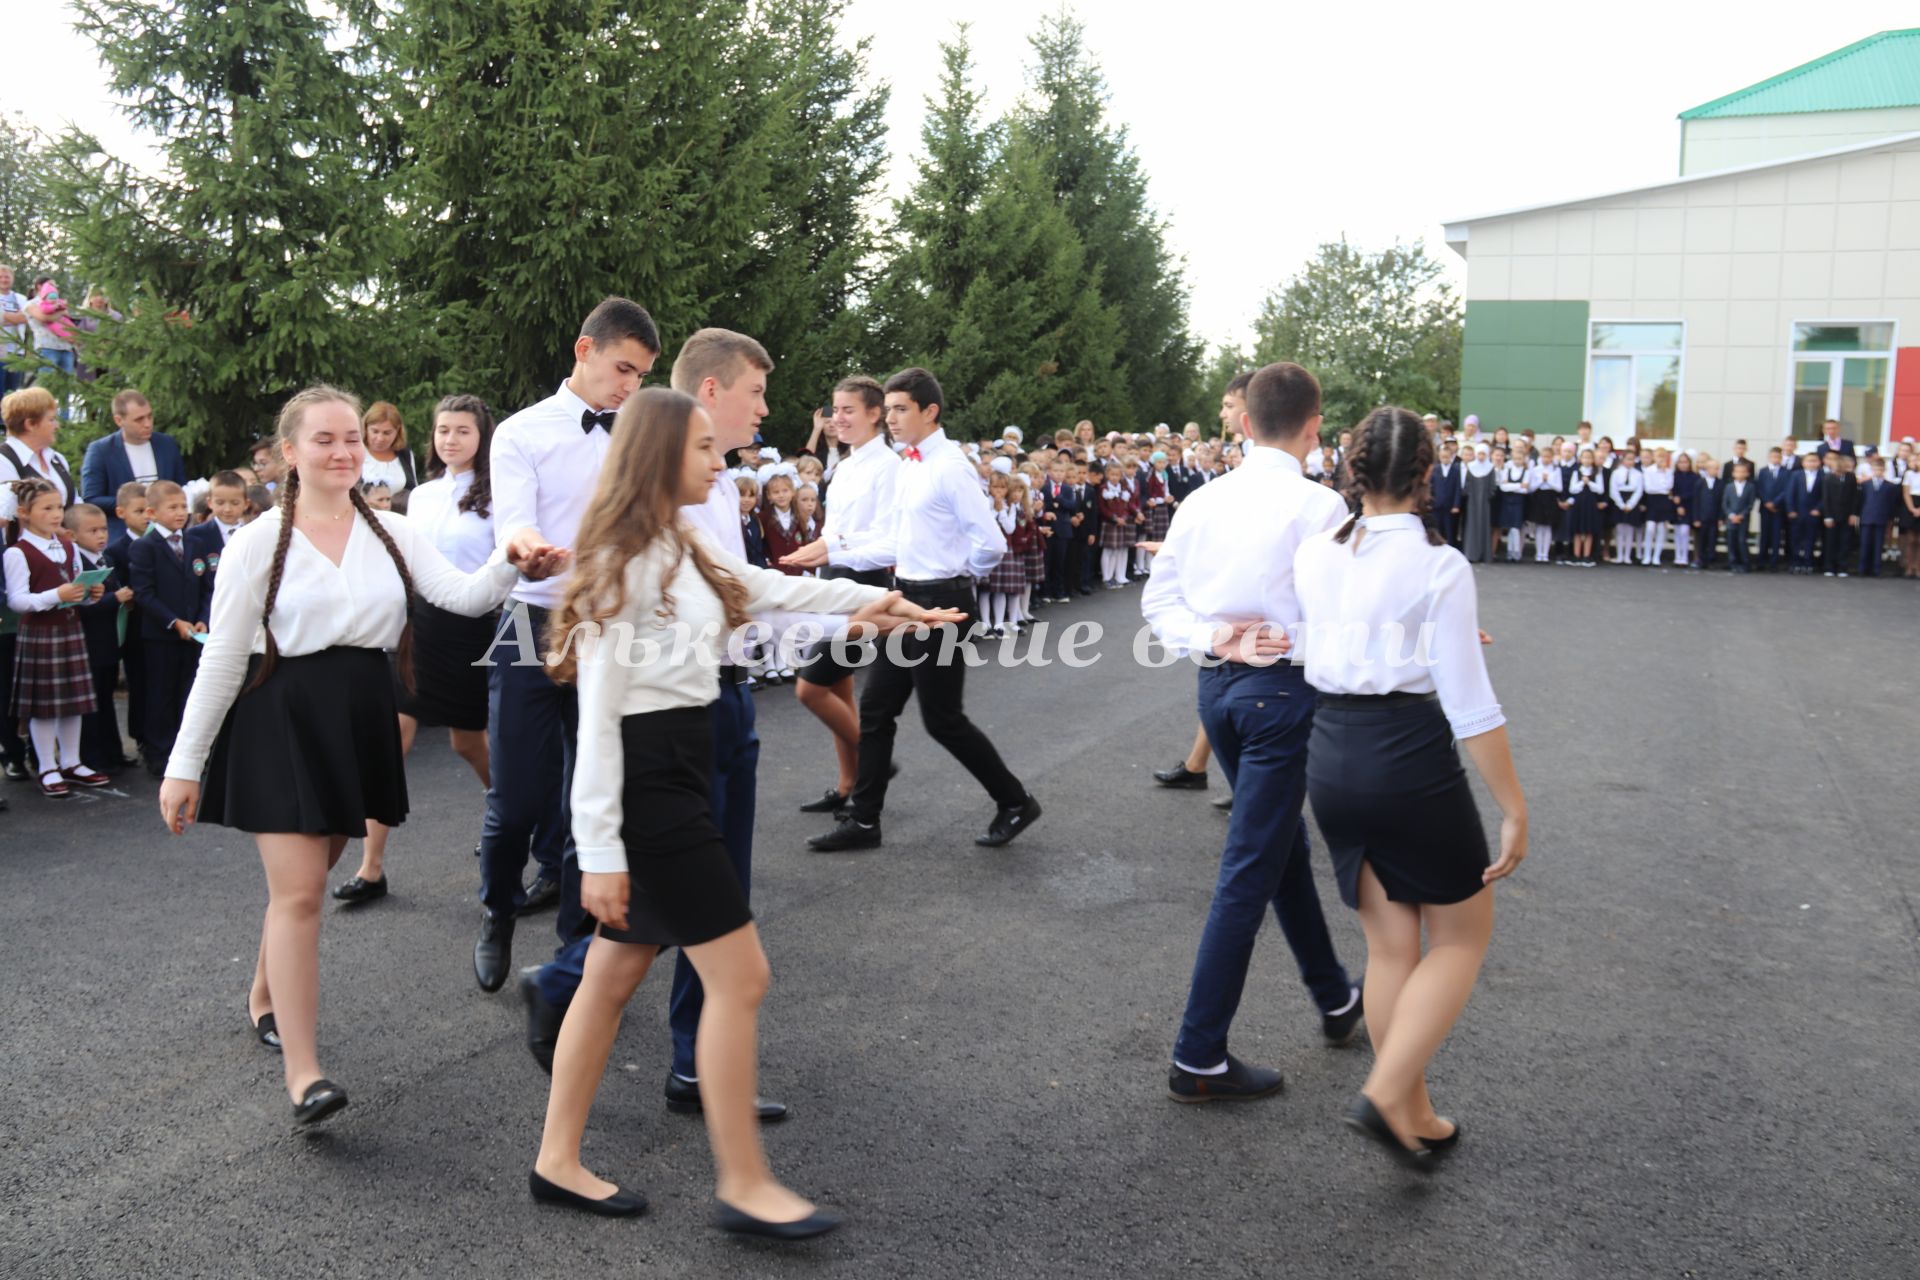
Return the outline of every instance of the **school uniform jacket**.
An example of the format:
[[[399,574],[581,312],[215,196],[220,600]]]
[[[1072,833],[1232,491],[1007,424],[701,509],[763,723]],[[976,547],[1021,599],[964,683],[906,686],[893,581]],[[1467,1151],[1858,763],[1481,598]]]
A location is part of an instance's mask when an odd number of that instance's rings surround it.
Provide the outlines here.
[[[1904,509],[1899,498],[1899,487],[1890,480],[1870,480],[1858,487],[1858,514],[1862,527],[1883,527],[1893,522],[1897,511]]]
[[[193,620],[208,624],[216,584],[218,567],[227,541],[216,521],[211,518],[200,524],[189,527],[183,531],[183,544],[188,564],[200,581],[200,603],[198,615]]]
[[[1845,525],[1855,512],[1857,489],[1853,476],[1831,471],[1825,474],[1822,483],[1823,492],[1822,511],[1823,518],[1836,520],[1836,526]]]
[[[1825,498],[1824,487],[1824,473],[1817,471],[1808,473],[1803,470],[1790,476],[1781,507],[1783,512],[1796,517],[1796,525],[1801,520],[1822,518]],[[1809,486],[1807,477],[1811,473],[1814,482]]]
[[[1689,508],[1688,523],[1706,530],[1712,530],[1720,519],[1722,484],[1708,476],[1700,476],[1693,501]]]
[[[1464,480],[1464,466],[1457,458],[1452,464],[1442,464],[1436,463],[1430,476],[1430,485],[1432,494],[1431,509],[1437,513],[1449,513],[1455,508],[1461,506]]]
[[[1759,501],[1758,485],[1750,478],[1744,485],[1740,492],[1736,492],[1736,482],[1729,480],[1718,485],[1718,494],[1721,518],[1729,520],[1745,520],[1756,507]]]
[[[201,617],[201,575],[194,573],[191,552],[176,558],[167,542],[161,526],[157,524],[150,525],[147,535],[133,541],[128,551],[135,601],[142,615],[141,633],[144,638],[157,640],[178,639],[172,624],[182,620],[192,623]]]
[[[1759,492],[1759,502],[1764,503],[1774,503],[1777,514],[1784,514],[1784,504],[1788,483],[1793,477],[1785,466],[1768,465],[1756,468],[1753,480]]]

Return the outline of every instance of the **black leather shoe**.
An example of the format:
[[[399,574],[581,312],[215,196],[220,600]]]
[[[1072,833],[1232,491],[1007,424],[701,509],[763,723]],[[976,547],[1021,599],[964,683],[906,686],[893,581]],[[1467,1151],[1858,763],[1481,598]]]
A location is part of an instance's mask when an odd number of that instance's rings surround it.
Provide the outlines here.
[[[1220,811],[1230,813],[1233,806],[1233,800],[1231,794],[1218,798],[1211,802],[1213,807]]]
[[[1282,1092],[1285,1080],[1278,1070],[1249,1065],[1228,1053],[1226,1072],[1210,1075],[1199,1075],[1171,1065],[1168,1077],[1168,1093],[1176,1102],[1199,1103],[1221,1100],[1230,1101],[1260,1099]]]
[[[557,879],[541,874],[525,889],[525,901],[519,909],[519,915],[532,914],[556,905],[560,895],[560,884]]]
[[[801,805],[799,811],[805,813],[835,813],[847,804],[848,796],[830,788],[821,798]]]
[[[565,1189],[530,1171],[528,1185],[533,1199],[539,1203],[571,1208],[592,1214],[610,1217],[631,1217],[644,1213],[648,1205],[645,1195],[620,1187],[610,1196],[600,1199],[589,1198]]]
[[[828,1211],[817,1209],[806,1218],[792,1222],[778,1223],[761,1220],[721,1201],[716,1212],[715,1225],[729,1233],[749,1235],[780,1241],[797,1241],[816,1237],[833,1231],[842,1224],[842,1217]]]
[[[387,895],[388,885],[385,877],[370,881],[357,875],[333,888],[331,896],[342,903],[351,905],[374,901]]]
[[[278,1032],[274,1013],[268,1010],[256,1022],[249,1017],[249,1022],[256,1037],[264,1046],[275,1052],[282,1052],[282,1043]]]
[[[29,777],[28,772],[23,762],[19,761],[10,761],[6,763],[4,773],[7,780],[14,781],[24,781]]]
[[[536,979],[541,967],[534,966],[521,970],[519,986],[527,1012],[526,1042],[530,1053],[543,1071],[550,1076],[558,1037],[566,1012],[566,1007],[553,1004],[546,999]]]
[[[1324,1014],[1322,1018],[1323,1037],[1331,1046],[1344,1047],[1352,1043],[1356,1037],[1363,1021],[1364,1007],[1358,987],[1352,990],[1352,1002],[1344,1012],[1336,1014]]]
[[[1029,794],[1019,806],[999,810],[986,833],[975,838],[976,845],[987,847],[1000,847],[1007,844],[1030,827],[1042,815],[1042,809],[1038,801]]]
[[[1173,768],[1155,771],[1153,775],[1155,781],[1164,786],[1175,789],[1206,790],[1208,785],[1207,775],[1204,770],[1198,772],[1190,771],[1183,762]]]
[[[670,1071],[666,1081],[664,1093],[668,1110],[678,1114],[702,1114],[703,1106],[697,1083],[689,1082]],[[756,1097],[755,1108],[757,1118],[764,1123],[775,1123],[785,1119],[788,1113],[787,1104]]]
[[[315,1124],[348,1106],[347,1094],[331,1081],[322,1078],[311,1083],[304,1092],[301,1101],[293,1105],[294,1117],[297,1125],[304,1126]]]
[[[1458,1144],[1460,1136],[1460,1127],[1457,1121],[1453,1123],[1453,1130],[1449,1135],[1443,1138],[1429,1138],[1423,1137],[1419,1139],[1433,1155],[1438,1156],[1448,1153]]]
[[[882,842],[881,829],[877,821],[870,825],[863,825],[850,817],[840,823],[833,831],[810,838],[807,842],[809,849],[820,852],[838,852],[881,847]]]
[[[1356,1096],[1346,1109],[1343,1120],[1352,1129],[1380,1145],[1403,1164],[1413,1169],[1430,1170],[1433,1166],[1433,1150],[1423,1142],[1413,1149],[1404,1145],[1372,1102],[1362,1094]]]
[[[484,916],[481,936],[474,949],[474,970],[478,984],[483,991],[490,993],[497,992],[504,983],[511,964],[511,947],[514,928],[514,917],[498,916],[489,913]]]

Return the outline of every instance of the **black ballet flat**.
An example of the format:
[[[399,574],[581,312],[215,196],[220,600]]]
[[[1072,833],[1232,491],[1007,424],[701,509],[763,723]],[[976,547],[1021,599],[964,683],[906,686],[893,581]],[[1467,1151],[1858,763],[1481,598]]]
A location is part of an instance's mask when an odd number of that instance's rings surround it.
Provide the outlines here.
[[[830,789],[819,799],[799,806],[799,811],[805,813],[833,813],[844,807],[848,803],[849,795]]]
[[[574,1209],[599,1216],[614,1217],[632,1217],[644,1213],[648,1206],[647,1198],[638,1192],[619,1187],[608,1197],[595,1199],[580,1195],[555,1184],[531,1170],[528,1176],[529,1191],[536,1202]]]
[[[793,1222],[771,1222],[759,1219],[721,1201],[716,1210],[715,1225],[726,1232],[788,1242],[799,1241],[827,1234],[842,1225],[843,1218],[829,1211],[817,1209],[807,1217]]]
[[[282,1044],[273,1011],[267,1011],[256,1021],[249,1017],[249,1023],[259,1042],[275,1052],[281,1052]]]
[[[1363,1094],[1358,1096],[1347,1106],[1343,1119],[1350,1128],[1384,1147],[1405,1166],[1423,1171],[1430,1170],[1434,1163],[1434,1149],[1423,1141],[1421,1147],[1409,1148],[1402,1143],[1373,1103]]]
[[[384,875],[378,880],[368,880],[357,875],[333,888],[331,896],[345,905],[354,905],[374,901],[387,895],[388,883]]]
[[[301,1101],[293,1105],[293,1111],[296,1124],[303,1127],[313,1125],[348,1106],[348,1097],[343,1089],[323,1077],[311,1083],[304,1092]]]
[[[1444,1138],[1421,1138],[1420,1140],[1430,1152],[1437,1156],[1443,1155],[1453,1150],[1459,1142],[1461,1130],[1459,1123],[1455,1120],[1453,1132]]]

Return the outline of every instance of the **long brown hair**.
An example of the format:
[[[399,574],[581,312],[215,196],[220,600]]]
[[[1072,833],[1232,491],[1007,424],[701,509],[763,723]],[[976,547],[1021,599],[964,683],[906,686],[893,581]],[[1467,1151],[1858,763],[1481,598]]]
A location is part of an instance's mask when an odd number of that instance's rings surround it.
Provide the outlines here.
[[[1354,430],[1353,444],[1347,458],[1349,481],[1345,492],[1354,512],[1335,535],[1336,542],[1347,543],[1358,521],[1364,496],[1371,493],[1396,501],[1417,495],[1416,513],[1425,518],[1432,502],[1428,478],[1435,460],[1431,436],[1418,417],[1402,407],[1384,406],[1372,410]],[[1431,524],[1426,525],[1429,543],[1440,546],[1442,538]]]
[[[489,407],[480,397],[469,394],[453,394],[445,397],[437,403],[430,418],[427,475],[435,479],[446,471],[446,463],[439,457],[434,441],[439,416],[444,413],[467,413],[474,417],[479,433],[478,445],[472,464],[472,483],[457,505],[457,511],[474,513],[483,518],[489,518],[491,504],[490,449],[495,423]]]
[[[667,388],[651,387],[629,398],[618,412],[595,492],[575,539],[573,567],[562,604],[550,617],[548,629],[549,674],[557,683],[570,683],[577,677],[577,654],[569,639],[577,625],[605,623],[626,607],[626,567],[659,540],[667,540],[672,554],[661,573],[660,618],[671,615],[674,603],[668,588],[686,557],[720,600],[729,630],[748,624],[746,586],[711,560],[698,540],[686,536],[676,519],[683,500],[676,489],[685,470],[685,452],[698,403],[690,396]]]
[[[280,523],[272,559],[261,621],[264,637],[264,658],[241,693],[249,692],[266,681],[277,663],[278,652],[270,621],[282,580],[294,525],[300,484],[297,468],[290,467],[280,487],[278,506]],[[413,687],[411,656],[412,641],[411,614],[416,592],[405,557],[356,484],[349,493],[354,507],[386,549],[400,577],[406,597],[408,616],[394,654],[400,679],[410,691]],[[297,440],[309,408],[325,403],[344,403],[358,418],[360,411],[359,401],[349,392],[323,384],[312,385],[293,395],[282,408],[276,421],[275,448]]]

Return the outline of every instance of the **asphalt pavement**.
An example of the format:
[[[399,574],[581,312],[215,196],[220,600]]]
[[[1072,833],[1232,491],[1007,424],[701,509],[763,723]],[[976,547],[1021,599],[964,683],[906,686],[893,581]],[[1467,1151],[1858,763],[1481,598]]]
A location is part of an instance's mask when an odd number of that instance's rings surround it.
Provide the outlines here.
[[[519,997],[474,987],[479,787],[439,734],[425,733],[408,772],[415,811],[390,848],[392,897],[356,912],[329,908],[322,932],[322,1063],[353,1103],[320,1134],[293,1135],[277,1059],[249,1034],[244,1003],[266,894],[249,839],[214,827],[168,837],[146,777],[56,806],[16,783],[0,821],[0,1275],[30,1277],[318,1276],[1363,1277],[1913,1276],[1919,1273],[1920,866],[1912,664],[1920,584],[1498,565],[1478,573],[1492,669],[1533,813],[1533,855],[1499,893],[1499,924],[1480,988],[1431,1075],[1436,1104],[1466,1131],[1460,1149],[1429,1178],[1401,1170],[1338,1123],[1369,1054],[1327,1047],[1277,928],[1262,934],[1232,1047],[1287,1074],[1284,1096],[1248,1105],[1176,1106],[1163,1083],[1225,824],[1201,793],[1158,790],[1148,773],[1181,758],[1194,728],[1192,668],[1136,664],[1138,587],[1048,611],[1052,630],[1085,618],[1107,629],[1092,665],[990,666],[969,674],[969,708],[1047,810],[1036,828],[1002,851],[974,847],[992,805],[908,713],[881,851],[822,857],[802,845],[825,821],[794,812],[832,781],[830,739],[784,688],[764,689],[754,901],[775,973],[763,1021],[762,1089],[794,1110],[766,1139],[777,1172],[848,1217],[841,1233],[785,1252],[726,1238],[711,1227],[711,1168],[701,1123],[663,1111],[666,978],[652,977],[632,1003],[588,1132],[588,1163],[653,1199],[644,1219],[606,1222],[533,1205],[525,1190],[547,1086],[523,1048]],[[1338,948],[1357,972],[1365,949],[1318,852],[1315,865]],[[521,922],[517,963],[551,949],[550,914]]]

